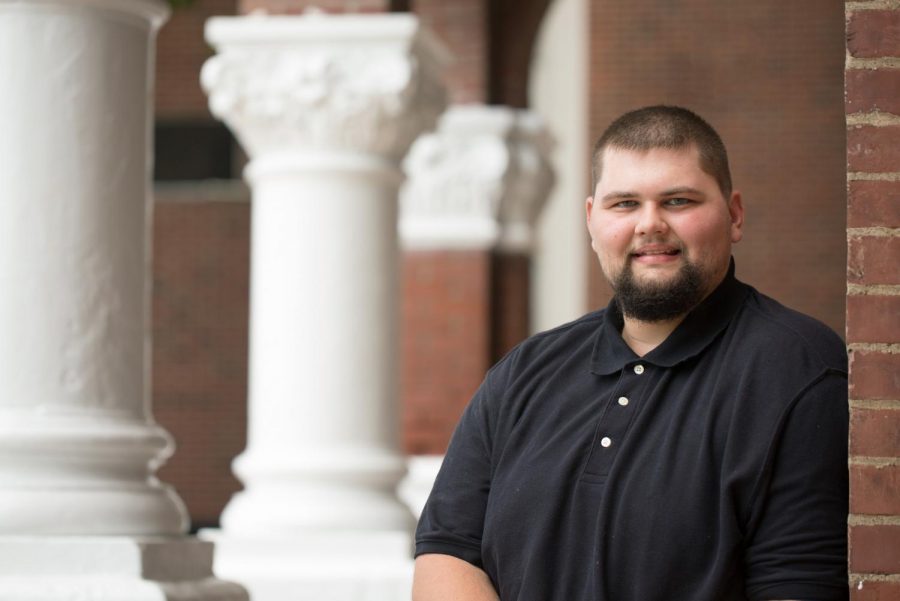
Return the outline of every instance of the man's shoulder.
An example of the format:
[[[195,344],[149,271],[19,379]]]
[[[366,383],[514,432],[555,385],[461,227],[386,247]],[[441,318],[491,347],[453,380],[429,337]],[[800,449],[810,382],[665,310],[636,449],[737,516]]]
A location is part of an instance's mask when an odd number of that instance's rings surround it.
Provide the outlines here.
[[[847,361],[845,344],[838,334],[819,320],[784,305],[778,301],[750,287],[742,317],[744,333],[753,344],[777,355],[802,354],[819,361],[827,368],[845,371]]]
[[[518,371],[536,363],[543,365],[565,360],[571,360],[575,355],[583,354],[588,358],[593,345],[594,337],[603,322],[606,309],[604,308],[586,314],[576,319],[547,330],[531,335],[512,349],[492,368],[491,372],[512,370]]]

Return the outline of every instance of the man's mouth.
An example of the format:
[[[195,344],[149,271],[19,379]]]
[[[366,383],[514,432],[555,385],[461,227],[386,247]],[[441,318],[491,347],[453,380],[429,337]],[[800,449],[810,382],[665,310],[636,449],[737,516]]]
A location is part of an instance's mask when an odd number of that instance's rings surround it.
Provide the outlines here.
[[[636,257],[662,255],[675,256],[681,254],[681,250],[677,248],[666,246],[654,246],[652,247],[643,247],[631,253],[631,256]]]

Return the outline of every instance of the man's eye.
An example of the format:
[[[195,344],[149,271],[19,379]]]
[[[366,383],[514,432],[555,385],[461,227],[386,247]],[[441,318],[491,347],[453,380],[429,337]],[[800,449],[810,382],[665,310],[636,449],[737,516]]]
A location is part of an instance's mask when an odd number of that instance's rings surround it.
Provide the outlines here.
[[[690,204],[692,201],[686,198],[673,198],[665,201],[666,206],[684,206]]]
[[[637,201],[631,200],[624,200],[618,202],[613,205],[614,208],[632,208],[638,205]]]

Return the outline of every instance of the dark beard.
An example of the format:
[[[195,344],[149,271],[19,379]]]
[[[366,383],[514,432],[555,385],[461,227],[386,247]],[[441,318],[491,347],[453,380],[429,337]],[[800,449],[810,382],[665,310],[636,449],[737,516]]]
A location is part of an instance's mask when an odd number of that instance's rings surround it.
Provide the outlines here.
[[[674,281],[648,284],[635,281],[630,260],[623,269],[612,284],[618,306],[623,315],[642,322],[657,322],[675,318],[687,313],[702,300],[704,295],[703,274],[699,268],[691,263],[684,263]]]

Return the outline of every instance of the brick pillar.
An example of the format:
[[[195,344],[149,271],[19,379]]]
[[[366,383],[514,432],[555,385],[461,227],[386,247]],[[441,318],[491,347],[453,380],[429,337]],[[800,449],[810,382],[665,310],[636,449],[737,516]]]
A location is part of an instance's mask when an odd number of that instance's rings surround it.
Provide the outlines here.
[[[528,258],[532,242],[532,224],[549,191],[553,179],[546,156],[549,142],[542,125],[532,113],[501,107],[466,105],[452,107],[442,117],[436,133],[419,138],[403,164],[410,178],[401,192],[400,234],[404,249],[401,374],[402,436],[405,451],[415,456],[443,454],[460,414],[495,359],[496,349],[516,343],[527,335]],[[414,458],[404,496],[415,512],[428,494],[439,460]]]
[[[847,337],[850,353],[850,400],[851,408],[850,461],[851,487],[849,524],[851,593],[855,601],[874,601],[900,598],[900,35],[900,8],[895,3],[859,2],[846,4],[848,51],[845,82],[846,90],[848,176],[848,208]]]
[[[429,30],[433,31],[447,46],[454,58],[447,69],[445,79],[452,104],[475,103],[482,103],[487,101],[489,49],[488,31],[489,27],[489,3],[482,0],[414,0],[411,8]]]

